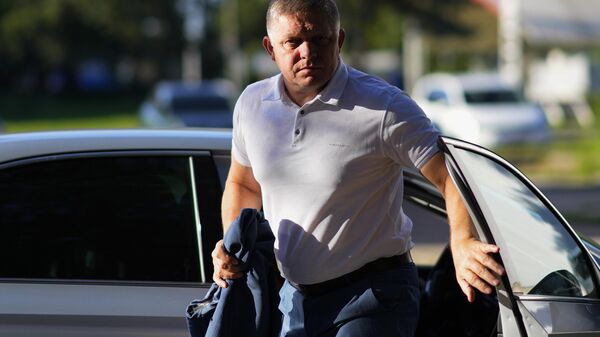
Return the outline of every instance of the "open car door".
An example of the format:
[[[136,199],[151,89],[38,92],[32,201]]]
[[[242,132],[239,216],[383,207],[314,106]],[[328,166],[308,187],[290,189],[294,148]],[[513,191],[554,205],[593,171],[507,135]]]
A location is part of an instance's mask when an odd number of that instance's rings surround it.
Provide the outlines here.
[[[584,246],[581,240],[565,220],[542,193],[521,173],[509,163],[493,153],[477,146],[451,138],[441,137],[440,144],[446,155],[446,164],[465,201],[482,241],[498,245],[501,249],[498,258],[505,267],[506,273],[496,290],[500,309],[497,328],[498,336],[600,336],[600,311],[598,266]]]

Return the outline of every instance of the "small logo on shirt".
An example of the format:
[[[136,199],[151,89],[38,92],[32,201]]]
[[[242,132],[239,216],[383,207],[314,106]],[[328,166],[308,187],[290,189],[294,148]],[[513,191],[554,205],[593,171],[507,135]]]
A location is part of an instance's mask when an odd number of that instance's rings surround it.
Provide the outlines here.
[[[339,148],[345,148],[349,146],[345,144],[333,143],[329,143],[329,146],[331,146]]]

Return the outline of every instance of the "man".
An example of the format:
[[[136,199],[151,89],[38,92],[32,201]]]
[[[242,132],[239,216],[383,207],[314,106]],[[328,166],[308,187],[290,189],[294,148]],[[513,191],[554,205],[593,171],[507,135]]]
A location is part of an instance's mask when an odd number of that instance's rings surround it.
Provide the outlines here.
[[[445,167],[443,155],[438,152],[436,131],[420,109],[400,90],[378,79],[346,66],[338,56],[346,35],[340,27],[338,10],[333,0],[272,0],[268,9],[266,23],[268,36],[263,38],[263,46],[281,71],[280,75],[249,85],[238,99],[234,114],[232,161],[223,197],[222,218],[224,226],[232,222],[242,208],[262,208],[276,237],[275,252],[279,268],[286,281],[280,292],[283,317],[282,336],[411,336],[416,328],[419,296],[416,269],[410,258],[412,222],[402,211],[402,168],[417,169],[441,191],[446,200],[450,229],[450,239],[458,283],[470,302],[474,300],[475,289],[490,294],[504,270],[489,254],[498,253],[498,247],[478,241],[466,209]],[[227,287],[225,280],[242,276],[235,261],[225,253],[220,241],[213,252],[214,281],[222,287]]]

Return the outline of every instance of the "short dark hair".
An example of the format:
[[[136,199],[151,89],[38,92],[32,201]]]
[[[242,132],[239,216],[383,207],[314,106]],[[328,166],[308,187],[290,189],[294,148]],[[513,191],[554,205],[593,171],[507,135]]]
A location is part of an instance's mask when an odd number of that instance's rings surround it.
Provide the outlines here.
[[[339,30],[340,24],[340,15],[336,3],[332,0],[271,0],[269,3],[266,16],[266,23],[267,33],[269,33],[269,27],[275,18],[280,15],[300,14],[317,13],[324,13],[329,18],[331,18],[331,23],[333,23],[336,30]]]

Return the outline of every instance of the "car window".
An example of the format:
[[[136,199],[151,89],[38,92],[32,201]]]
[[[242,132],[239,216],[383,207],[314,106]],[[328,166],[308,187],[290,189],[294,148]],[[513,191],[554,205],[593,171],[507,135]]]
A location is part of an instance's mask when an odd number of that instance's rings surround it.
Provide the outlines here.
[[[429,92],[427,96],[427,100],[431,102],[446,103],[448,103],[448,97],[446,93],[442,90],[438,89],[434,89]]]
[[[207,156],[194,158],[195,182],[197,193],[198,206],[201,228],[202,259],[204,274],[204,282],[212,282],[213,269],[211,253],[214,248],[217,241],[223,238],[223,228],[221,220],[221,211],[222,187],[218,170],[213,160]]]
[[[45,161],[0,170],[0,278],[94,279],[107,280],[196,282],[201,280],[190,164],[189,157],[134,156],[128,157],[83,158]],[[201,196],[204,186],[212,187],[196,173],[196,185]],[[196,171],[202,170],[208,158],[196,163]],[[213,166],[214,181],[212,185],[219,183]],[[199,217],[212,217],[204,210]]]
[[[479,90],[477,91],[464,91],[465,101],[468,103],[474,104],[483,103],[515,103],[523,101],[515,91],[509,90]]]
[[[505,266],[514,294],[529,294],[576,297],[595,297],[595,285],[590,271],[588,258],[582,249],[562,223],[540,198],[527,185],[504,166],[494,160],[464,149],[456,149],[456,158],[461,162],[460,166],[466,173],[469,178],[469,185],[473,191],[490,227],[493,237],[501,249],[500,253]]]
[[[214,112],[220,112],[226,114],[231,112],[229,105],[229,103],[226,98],[219,96],[205,96],[197,95],[195,96],[178,96],[173,98],[171,105],[174,113],[194,111],[199,112],[205,111]]]

